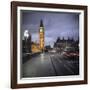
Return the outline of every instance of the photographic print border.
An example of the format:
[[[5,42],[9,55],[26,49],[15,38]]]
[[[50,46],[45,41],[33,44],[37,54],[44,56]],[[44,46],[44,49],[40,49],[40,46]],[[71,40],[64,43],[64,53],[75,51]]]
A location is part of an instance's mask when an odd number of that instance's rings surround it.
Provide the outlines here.
[[[11,1],[11,88],[23,88],[38,87],[53,86],[57,86],[70,85],[85,84],[87,84],[87,6],[78,5],[74,5],[58,4],[43,3],[39,3],[25,2],[17,2],[13,1],[12,3]],[[84,33],[83,31],[84,35],[84,42],[83,40],[84,44],[83,42],[84,46],[84,80],[67,81],[54,82],[50,82],[34,83],[30,83],[18,84],[17,81],[17,77],[18,79],[17,74],[18,74],[17,71],[17,62],[18,64],[17,57],[17,38],[18,40],[17,36],[18,32],[17,31],[17,7],[31,7],[46,8],[61,9],[65,9],[76,10],[80,10],[84,11]]]

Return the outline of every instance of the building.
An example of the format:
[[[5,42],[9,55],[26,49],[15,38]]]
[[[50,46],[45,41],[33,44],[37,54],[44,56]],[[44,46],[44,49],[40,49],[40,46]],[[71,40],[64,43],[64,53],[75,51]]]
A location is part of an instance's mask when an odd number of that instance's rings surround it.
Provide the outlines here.
[[[74,39],[73,41],[73,38],[64,39],[64,36],[61,40],[60,38],[59,36],[54,44],[54,47],[56,50],[61,52],[62,51],[67,47],[70,47],[79,48],[77,47],[79,43],[79,40],[75,41]]]
[[[40,48],[38,43],[32,42],[31,47],[32,53],[36,53],[41,52]]]
[[[43,21],[41,19],[40,23],[39,34],[40,37],[39,40],[40,43],[39,43],[41,51],[44,51],[44,30]]]
[[[34,43],[31,39],[31,35],[28,34],[28,31],[25,31],[25,35],[23,36],[25,36],[23,42],[23,52],[26,53],[36,53],[41,52],[45,50],[44,43],[44,30],[43,21],[41,20],[40,22],[39,33],[38,32],[39,36],[39,43],[35,42]]]
[[[45,50],[44,45],[44,30],[43,21],[41,19],[40,23],[39,32],[39,43],[36,42],[32,42],[31,49],[32,49],[32,53],[36,53],[41,52]]]

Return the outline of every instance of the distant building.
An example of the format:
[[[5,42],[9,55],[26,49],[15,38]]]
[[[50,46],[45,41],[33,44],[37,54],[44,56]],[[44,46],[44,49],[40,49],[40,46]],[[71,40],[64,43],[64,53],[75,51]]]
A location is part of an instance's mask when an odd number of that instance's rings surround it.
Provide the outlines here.
[[[65,47],[74,47],[78,46],[79,42],[79,40],[75,41],[73,38],[69,39],[71,38],[66,39],[65,40],[63,36],[63,40],[62,38],[61,40],[59,36],[54,44],[54,48],[58,51],[62,51]]]

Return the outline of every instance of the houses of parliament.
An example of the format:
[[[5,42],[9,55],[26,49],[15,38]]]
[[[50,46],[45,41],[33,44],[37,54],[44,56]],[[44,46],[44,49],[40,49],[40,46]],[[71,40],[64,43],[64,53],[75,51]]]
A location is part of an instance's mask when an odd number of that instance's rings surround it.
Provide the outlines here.
[[[32,53],[43,52],[44,50],[44,46],[45,42],[44,37],[45,39],[44,34],[45,32],[43,22],[41,19],[40,23],[39,32],[36,34],[39,34],[39,43],[35,42],[32,41],[32,37],[31,36],[33,35],[28,35],[30,36],[26,39],[28,40],[23,40],[23,52],[28,52]]]
[[[31,48],[32,52],[40,52],[44,51],[44,46],[45,42],[44,37],[44,27],[42,19],[40,22],[39,33],[39,43],[33,42],[32,43]]]

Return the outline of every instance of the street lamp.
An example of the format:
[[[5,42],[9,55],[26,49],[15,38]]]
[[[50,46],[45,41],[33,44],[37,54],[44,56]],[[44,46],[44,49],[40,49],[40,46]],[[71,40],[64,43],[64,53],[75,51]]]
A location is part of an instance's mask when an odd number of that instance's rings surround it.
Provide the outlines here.
[[[30,31],[26,30],[24,32],[25,44],[25,48],[26,54],[28,51],[28,45],[26,44],[28,44],[29,32]]]
[[[29,34],[28,30],[25,30],[24,32],[24,36],[27,40],[29,36]]]

